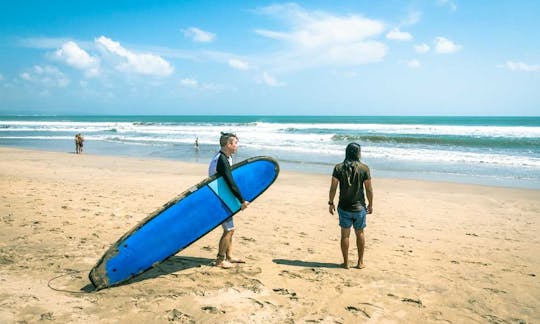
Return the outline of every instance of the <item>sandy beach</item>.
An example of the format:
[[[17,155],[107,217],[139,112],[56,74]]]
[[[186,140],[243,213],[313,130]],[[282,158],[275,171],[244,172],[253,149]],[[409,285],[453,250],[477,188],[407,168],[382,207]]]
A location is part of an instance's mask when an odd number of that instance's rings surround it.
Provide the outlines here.
[[[0,148],[0,323],[48,322],[69,323],[200,323],[226,322],[241,323],[416,323],[421,322],[540,323],[540,191],[448,183],[390,179],[374,178],[375,206],[366,229],[366,269],[341,269],[338,218],[329,214],[327,204],[330,175],[282,172],[274,185],[235,218],[237,228],[234,239],[234,254],[248,261],[228,270],[211,266],[222,230],[218,228],[157,267],[121,286],[94,291],[88,279],[88,272],[110,245],[152,211],[206,177],[207,165],[170,161]],[[356,249],[351,249],[351,263],[357,260]]]

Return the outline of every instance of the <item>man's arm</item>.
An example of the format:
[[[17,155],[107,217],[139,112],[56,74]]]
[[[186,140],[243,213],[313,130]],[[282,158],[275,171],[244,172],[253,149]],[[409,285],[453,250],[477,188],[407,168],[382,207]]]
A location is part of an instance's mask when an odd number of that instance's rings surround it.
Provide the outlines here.
[[[331,184],[329,192],[329,202],[328,200],[329,206],[329,212],[333,215],[335,211],[335,206],[333,202],[335,197],[339,181],[336,177],[332,177]]]
[[[367,213],[370,214],[373,212],[373,190],[371,182],[371,179],[364,181],[364,187],[365,189],[368,202],[367,209]]]
[[[232,176],[231,169],[226,158],[222,153],[219,158],[217,163],[216,170],[219,175],[221,175],[229,187],[234,196],[235,196],[243,205],[245,201],[237,185]]]

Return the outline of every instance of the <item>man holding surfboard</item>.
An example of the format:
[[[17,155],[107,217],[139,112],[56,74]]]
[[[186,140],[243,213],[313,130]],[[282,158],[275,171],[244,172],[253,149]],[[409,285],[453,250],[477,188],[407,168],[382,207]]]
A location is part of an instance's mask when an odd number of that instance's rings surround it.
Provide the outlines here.
[[[334,199],[338,185],[340,189],[339,202],[337,210],[339,215],[339,224],[341,228],[341,248],[344,262],[342,266],[346,269],[349,269],[348,260],[348,256],[350,229],[354,226],[357,240],[358,260],[356,268],[361,269],[364,267],[363,257],[365,244],[364,231],[363,231],[366,226],[366,214],[371,214],[373,211],[373,192],[369,167],[360,161],[361,151],[360,145],[356,143],[350,143],[346,148],[346,155],[345,160],[334,167],[329,196],[329,212],[333,215],[336,209],[334,203]],[[369,203],[366,205],[364,194],[364,188]]]
[[[216,174],[223,177],[233,194],[241,203],[241,210],[244,210],[250,203],[244,199],[231,173],[232,158],[232,154],[236,153],[238,148],[238,139],[236,135],[232,133],[223,133],[222,131],[220,139],[220,150],[212,159],[209,166],[209,176]],[[233,267],[233,263],[244,263],[245,261],[238,259],[234,259],[231,254],[232,250],[232,238],[234,231],[234,226],[233,217],[231,216],[222,223],[223,233],[219,242],[219,249],[215,265],[227,269]]]

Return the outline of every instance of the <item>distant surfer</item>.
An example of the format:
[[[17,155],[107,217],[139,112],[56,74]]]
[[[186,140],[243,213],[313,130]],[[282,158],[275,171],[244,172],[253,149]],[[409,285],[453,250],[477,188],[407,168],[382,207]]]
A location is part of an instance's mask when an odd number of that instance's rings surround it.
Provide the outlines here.
[[[216,174],[221,175],[234,195],[241,203],[241,210],[244,210],[249,204],[249,202],[244,200],[240,191],[232,176],[231,170],[232,160],[232,154],[236,153],[238,148],[238,139],[236,135],[232,133],[225,133],[221,132],[220,143],[221,149],[212,159],[209,166],[209,176]],[[219,249],[215,265],[227,269],[233,267],[233,263],[244,263],[245,261],[238,259],[234,259],[231,254],[232,250],[232,239],[234,231],[234,226],[233,217],[231,216],[222,223],[223,233],[219,242]]]
[[[351,226],[354,226],[358,253],[358,262],[356,268],[362,269],[364,265],[363,259],[365,243],[364,230],[366,226],[366,214],[371,214],[373,211],[373,192],[369,167],[360,161],[361,153],[361,148],[359,144],[355,143],[350,143],[346,148],[346,153],[345,160],[334,167],[329,194],[329,212],[333,215],[336,209],[334,203],[334,199],[338,185],[340,190],[339,195],[339,202],[337,208],[339,216],[339,224],[341,228],[341,249],[344,261],[342,266],[346,269],[349,269],[348,261],[349,239]],[[366,206],[364,194],[364,188],[368,203]]]

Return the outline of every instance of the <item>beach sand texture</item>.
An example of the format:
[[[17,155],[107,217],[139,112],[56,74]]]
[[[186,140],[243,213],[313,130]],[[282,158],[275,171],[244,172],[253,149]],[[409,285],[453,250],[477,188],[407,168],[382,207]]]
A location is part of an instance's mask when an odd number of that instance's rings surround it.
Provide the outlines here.
[[[235,218],[234,255],[248,260],[229,271],[211,266],[222,230],[218,228],[164,263],[124,285],[94,292],[86,275],[110,245],[147,215],[175,196],[206,177],[207,165],[172,161],[59,153],[0,148],[0,323],[51,321],[61,323],[225,322],[246,323],[394,323],[445,322],[540,323],[540,191],[445,183],[374,178],[375,206],[366,230],[366,269],[341,269],[338,219],[329,214],[327,205],[330,175],[308,174],[282,171],[272,187]],[[357,258],[352,235],[350,255],[351,265]]]

